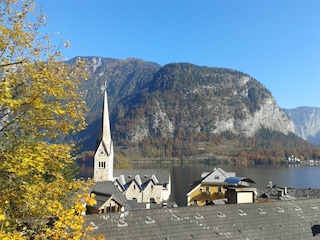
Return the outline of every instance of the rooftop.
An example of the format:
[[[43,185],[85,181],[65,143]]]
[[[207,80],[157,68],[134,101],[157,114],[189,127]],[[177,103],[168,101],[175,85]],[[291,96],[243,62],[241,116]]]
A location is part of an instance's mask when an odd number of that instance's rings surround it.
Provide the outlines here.
[[[85,216],[86,225],[94,226],[94,234],[103,234],[108,240],[117,239],[210,239],[314,239],[314,236],[320,235],[320,199],[315,199],[301,199],[286,201],[274,201],[262,203],[240,204],[232,204],[197,207],[186,207],[139,210],[121,213],[115,213]]]
[[[168,182],[170,178],[170,170],[168,169],[114,169],[114,176],[118,178],[122,175],[124,176],[124,181],[127,183],[132,181],[137,175],[140,176],[141,181],[142,183],[147,181],[151,179],[153,175],[154,175],[159,182],[163,184]]]
[[[96,196],[97,202],[97,206],[99,206],[99,207],[112,195],[116,197],[122,203],[123,203],[126,209],[131,210],[131,205],[123,194],[123,193],[119,191],[119,189],[115,186],[113,182],[109,181],[104,181],[100,182],[97,182],[93,185],[91,190],[98,196]]]

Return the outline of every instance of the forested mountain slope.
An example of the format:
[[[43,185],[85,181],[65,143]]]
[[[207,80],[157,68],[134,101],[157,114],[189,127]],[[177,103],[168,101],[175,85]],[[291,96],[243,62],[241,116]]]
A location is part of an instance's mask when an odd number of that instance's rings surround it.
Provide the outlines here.
[[[82,150],[94,150],[99,131],[102,106],[102,88],[107,81],[111,129],[117,148],[124,152],[130,152],[130,156],[136,158],[211,158],[230,162],[245,163],[252,161],[260,162],[279,161],[284,159],[289,155],[294,154],[302,158],[316,156],[318,149],[293,134],[294,130],[293,122],[284,111],[280,109],[270,91],[264,87],[261,83],[244,73],[230,69],[199,66],[188,63],[171,63],[163,66],[137,59],[131,59],[122,60],[93,57],[86,59],[89,71],[89,80],[85,82],[82,89],[86,94],[85,100],[90,110],[88,114],[88,130],[77,136],[77,141],[82,143]]]

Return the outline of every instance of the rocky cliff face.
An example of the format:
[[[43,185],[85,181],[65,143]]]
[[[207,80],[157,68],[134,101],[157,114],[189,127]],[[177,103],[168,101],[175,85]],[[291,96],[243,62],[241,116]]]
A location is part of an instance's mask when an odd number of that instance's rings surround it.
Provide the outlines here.
[[[252,114],[248,114],[243,120],[239,119],[232,118],[227,120],[218,122],[216,125],[220,127],[216,131],[216,133],[220,133],[224,131],[231,131],[238,134],[243,134],[248,137],[252,137],[259,130],[263,127],[275,131],[281,132],[286,135],[289,133],[294,131],[294,125],[292,121],[279,107],[276,103],[274,98],[270,97],[261,103],[260,109]]]
[[[203,132],[209,135],[216,135],[226,131],[242,135],[248,137],[252,137],[260,128],[265,128],[286,134],[294,132],[294,128],[292,120],[279,108],[270,92],[262,86],[259,82],[247,75],[234,70],[213,68],[195,66],[191,64],[182,63],[180,64],[170,64],[165,66],[158,71],[155,76],[141,91],[144,92],[144,97],[138,102],[130,107],[124,117],[125,120],[120,123],[125,126],[126,131],[121,134],[126,135],[127,139],[138,142],[148,137],[175,137],[182,131],[186,132],[190,134]],[[135,123],[133,128],[128,127],[133,122]],[[132,116],[133,108],[136,113]]]
[[[310,107],[297,107],[299,108],[291,109],[284,109],[284,110],[290,117],[293,120],[294,124],[294,133],[296,134],[305,140],[316,145],[320,145],[320,108]]]

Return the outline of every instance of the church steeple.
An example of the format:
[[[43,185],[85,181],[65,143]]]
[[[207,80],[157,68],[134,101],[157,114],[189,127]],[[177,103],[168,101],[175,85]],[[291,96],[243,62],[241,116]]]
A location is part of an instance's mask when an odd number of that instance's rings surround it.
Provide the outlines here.
[[[113,142],[111,136],[109,116],[108,106],[107,89],[105,82],[104,93],[103,109],[102,116],[102,121],[101,138],[97,149],[94,156],[94,182],[103,181],[113,181],[113,163],[114,159]]]
[[[110,144],[112,140],[111,139],[110,123],[109,118],[108,104],[107,91],[106,83],[105,82],[104,95],[103,109],[102,118],[102,139],[105,142]]]

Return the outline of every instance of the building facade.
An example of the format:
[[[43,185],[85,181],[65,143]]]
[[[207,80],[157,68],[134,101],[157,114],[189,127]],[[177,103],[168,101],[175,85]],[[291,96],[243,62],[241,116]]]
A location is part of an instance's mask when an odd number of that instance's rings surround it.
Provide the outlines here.
[[[213,205],[215,201],[226,198],[225,194],[226,190],[227,183],[225,183],[225,180],[230,177],[234,177],[236,173],[232,172],[227,172],[220,168],[216,168],[213,172],[205,172],[201,174],[201,180],[194,182],[193,187],[187,194],[187,206],[196,206]]]
[[[114,182],[119,189],[125,195],[128,200],[136,200],[137,203],[154,203],[159,204],[168,201],[170,197],[171,193],[171,184],[170,173],[168,169],[138,169],[120,170],[115,170],[117,176],[115,182]]]

